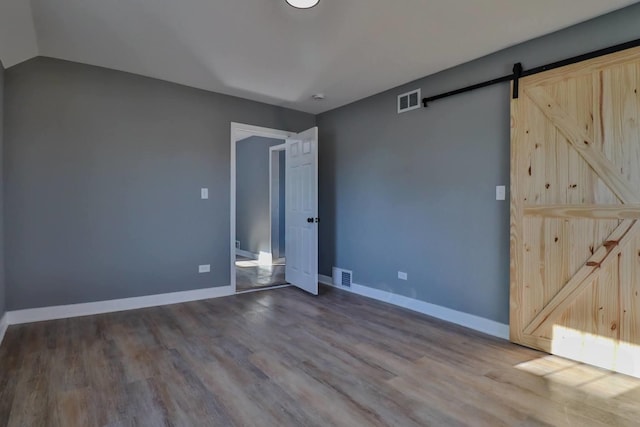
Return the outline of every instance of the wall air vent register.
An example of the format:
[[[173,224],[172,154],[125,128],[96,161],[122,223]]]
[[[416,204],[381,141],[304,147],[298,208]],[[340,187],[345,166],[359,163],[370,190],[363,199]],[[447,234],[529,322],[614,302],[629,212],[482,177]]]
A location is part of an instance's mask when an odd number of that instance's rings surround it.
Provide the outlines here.
[[[421,89],[416,89],[416,90],[402,94],[398,96],[398,102],[397,106],[398,110],[398,114],[417,109],[421,107],[420,103],[421,101]]]

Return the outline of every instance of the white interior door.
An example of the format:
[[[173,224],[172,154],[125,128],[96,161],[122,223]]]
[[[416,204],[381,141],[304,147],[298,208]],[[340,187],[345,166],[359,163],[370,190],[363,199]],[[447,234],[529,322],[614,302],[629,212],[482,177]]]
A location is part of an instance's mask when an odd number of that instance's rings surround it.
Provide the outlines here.
[[[291,137],[286,142],[285,211],[285,243],[287,254],[285,275],[286,281],[314,295],[318,295],[318,162],[317,158],[318,148],[318,129],[315,127]]]

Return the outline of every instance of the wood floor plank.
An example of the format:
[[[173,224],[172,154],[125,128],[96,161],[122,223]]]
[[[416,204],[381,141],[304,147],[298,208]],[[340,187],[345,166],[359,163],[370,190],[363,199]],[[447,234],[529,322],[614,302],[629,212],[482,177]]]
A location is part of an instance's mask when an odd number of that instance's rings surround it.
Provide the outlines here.
[[[547,355],[413,312],[326,287],[317,298],[291,287],[276,290],[139,310],[9,327],[0,350],[0,425],[19,426],[260,426],[453,426],[636,425],[640,415],[640,380]]]
[[[569,414],[580,426],[602,426],[607,425],[595,419],[591,419],[579,412],[568,411],[566,406],[559,403],[551,396],[539,397],[527,389],[503,383],[495,382],[483,375],[469,375],[450,365],[425,356],[426,357],[416,363],[416,368],[410,377],[414,380],[423,379],[432,381],[437,378],[442,384],[460,383],[464,381],[468,386],[467,390],[474,390],[471,394],[458,389],[456,395],[459,399],[466,398],[471,399],[484,407],[491,407],[493,412],[505,417],[516,411],[526,415],[530,407],[540,409],[534,414],[530,414],[537,420],[554,425],[566,419]],[[477,401],[478,396],[482,396],[482,401]]]
[[[360,408],[358,404],[342,394],[337,392],[330,384],[309,375],[299,368],[289,363],[279,355],[264,352],[252,355],[252,362],[268,375],[270,379],[278,384],[294,397],[295,401],[312,412],[319,413],[330,425],[363,426],[361,425],[380,426],[385,425],[377,414],[371,413]]]
[[[83,425],[87,426],[92,425],[97,425],[98,421],[92,418],[91,404],[88,400],[90,393],[88,388],[79,388],[68,391],[61,391],[55,395],[55,400],[54,419],[56,425],[63,425],[78,426]]]

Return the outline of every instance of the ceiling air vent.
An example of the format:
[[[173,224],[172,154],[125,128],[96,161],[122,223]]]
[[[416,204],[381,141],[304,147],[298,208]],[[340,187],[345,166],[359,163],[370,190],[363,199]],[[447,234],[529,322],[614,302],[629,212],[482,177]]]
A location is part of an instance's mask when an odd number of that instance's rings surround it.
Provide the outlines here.
[[[398,96],[398,114],[413,110],[420,108],[421,89],[416,89],[416,90],[402,94]]]
[[[333,269],[333,282],[334,286],[351,287],[352,281],[352,271],[345,270],[335,267]]]

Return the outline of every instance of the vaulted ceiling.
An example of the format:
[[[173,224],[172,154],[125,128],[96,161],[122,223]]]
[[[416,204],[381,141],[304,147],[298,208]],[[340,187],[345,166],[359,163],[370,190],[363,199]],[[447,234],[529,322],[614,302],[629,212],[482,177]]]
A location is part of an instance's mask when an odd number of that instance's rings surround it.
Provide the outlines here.
[[[0,0],[0,59],[8,67],[38,55],[53,57],[135,73],[195,87],[316,113],[331,109],[521,42],[574,24],[636,2],[632,0],[324,0],[312,10],[298,10],[287,6],[284,0],[30,0]],[[325,101],[311,100],[313,93],[325,93]]]

